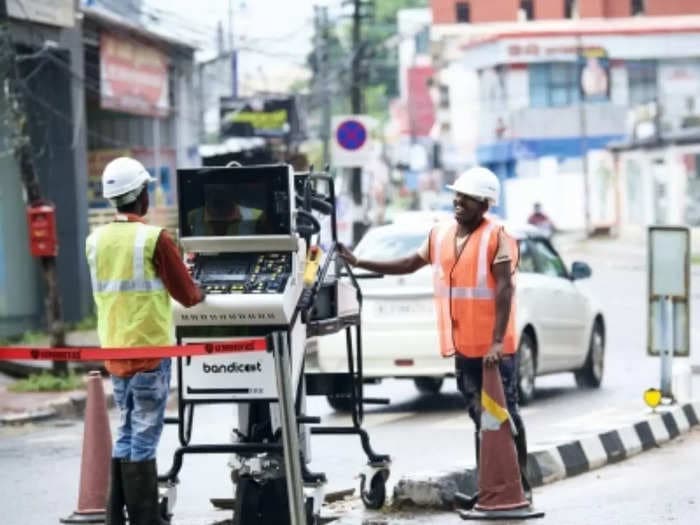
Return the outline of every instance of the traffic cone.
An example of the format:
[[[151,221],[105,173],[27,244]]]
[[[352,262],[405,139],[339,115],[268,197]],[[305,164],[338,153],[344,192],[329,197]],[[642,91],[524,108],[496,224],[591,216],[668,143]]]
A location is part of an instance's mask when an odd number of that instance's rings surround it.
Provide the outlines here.
[[[60,519],[61,523],[73,524],[78,523],[104,523],[111,457],[112,441],[106,402],[100,373],[92,370],[87,377],[87,399],[86,403],[80,478],[80,485],[77,509],[69,517]]]
[[[542,518],[544,514],[533,509],[524,494],[513,436],[515,429],[507,409],[500,373],[497,366],[488,367],[484,366],[482,387],[481,440],[478,475],[478,500],[473,509],[468,511],[459,511],[460,516],[467,520],[504,520]]]

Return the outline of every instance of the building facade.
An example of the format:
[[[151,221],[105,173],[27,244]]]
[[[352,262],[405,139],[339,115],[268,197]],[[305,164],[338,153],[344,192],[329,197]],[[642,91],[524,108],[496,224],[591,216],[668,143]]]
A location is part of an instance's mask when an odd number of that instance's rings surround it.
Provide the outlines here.
[[[700,14],[700,4],[695,0],[497,0],[430,0],[435,24],[473,24],[530,20],[554,20],[584,18],[616,18],[636,16],[669,16],[695,14]]]
[[[433,2],[433,17],[445,23],[433,27],[434,59],[440,63],[438,78],[450,93],[469,90],[471,96],[450,100],[450,121],[470,123],[459,134],[472,140],[476,162],[491,167],[506,184],[505,199],[501,212],[512,218],[526,218],[535,200],[549,200],[552,208],[561,207],[566,227],[608,227],[616,222],[615,192],[613,188],[613,160],[604,153],[608,144],[625,139],[629,134],[631,113],[651,103],[658,110],[659,127],[670,133],[696,126],[700,87],[700,16],[662,16],[667,14],[700,12],[699,2],[663,2],[665,12],[657,2],[647,1],[637,13],[644,16],[629,16],[630,2],[579,2],[571,12],[557,2],[502,2],[498,16],[492,11],[485,20],[478,1],[470,1],[472,23],[459,23],[447,13],[456,12],[459,2]],[[582,197],[576,205],[564,207],[557,200],[565,178],[554,179],[558,184],[543,184],[527,198],[524,184],[510,180],[567,176],[566,188]],[[459,84],[451,81],[458,70]],[[522,196],[518,199],[508,199],[511,193]]]
[[[57,278],[66,322],[77,322],[87,317],[93,309],[89,274],[84,252],[84,242],[92,226],[112,216],[100,197],[99,174],[108,160],[122,154],[132,155],[140,159],[159,180],[152,190],[155,212],[175,202],[174,175],[176,166],[198,166],[198,108],[193,79],[194,50],[191,46],[145,29],[138,21],[91,2],[78,0],[47,0],[39,5],[7,1],[9,26],[18,62],[20,90],[25,101],[34,162],[43,197],[55,205],[58,230]],[[43,284],[38,262],[29,255],[24,196],[19,167],[10,150],[3,149],[0,166],[3,175],[0,179],[0,337],[16,335],[39,328],[44,322]],[[7,118],[0,120],[0,140],[7,145],[14,131]],[[7,115],[9,102],[0,93],[0,113]],[[153,219],[157,221],[164,218],[155,213]]]

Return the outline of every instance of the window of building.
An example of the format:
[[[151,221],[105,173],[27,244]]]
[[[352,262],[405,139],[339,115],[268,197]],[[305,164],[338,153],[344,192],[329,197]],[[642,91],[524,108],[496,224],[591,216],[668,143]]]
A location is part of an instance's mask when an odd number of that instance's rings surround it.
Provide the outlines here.
[[[456,2],[456,19],[457,23],[470,23],[470,6],[468,2]]]
[[[558,107],[571,105],[579,100],[578,69],[576,63],[561,63],[533,64],[529,66],[530,107]]]
[[[521,0],[520,5],[519,20],[534,20],[534,11],[533,0]]]
[[[631,0],[631,12],[632,16],[639,15],[643,15],[645,12],[645,0]]]
[[[564,0],[564,16],[569,19],[574,18],[578,18],[578,0]]]
[[[627,61],[626,64],[628,81],[629,103],[633,105],[645,103],[655,100],[657,96],[657,65],[655,61],[651,60],[643,60],[639,61]]]

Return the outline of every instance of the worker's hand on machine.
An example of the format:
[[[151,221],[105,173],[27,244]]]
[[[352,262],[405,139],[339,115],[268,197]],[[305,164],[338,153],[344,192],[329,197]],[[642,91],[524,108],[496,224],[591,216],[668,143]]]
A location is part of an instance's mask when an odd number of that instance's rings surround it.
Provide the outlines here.
[[[344,260],[351,266],[357,266],[359,261],[357,257],[346,247],[342,244],[338,243],[338,255]]]
[[[202,284],[197,281],[194,282],[197,286],[200,292],[200,303],[205,301],[207,294],[207,292],[205,288]]]

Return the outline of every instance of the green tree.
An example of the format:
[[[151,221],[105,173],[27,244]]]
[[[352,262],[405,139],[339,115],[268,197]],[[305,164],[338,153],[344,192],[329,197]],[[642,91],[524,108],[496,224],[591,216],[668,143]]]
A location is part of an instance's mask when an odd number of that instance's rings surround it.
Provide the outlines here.
[[[398,51],[396,46],[386,45],[390,38],[398,33],[397,14],[400,9],[428,6],[428,0],[374,0],[373,18],[363,20],[362,37],[363,44],[362,66],[366,112],[380,118],[386,117],[388,112],[388,101],[398,95]],[[346,100],[348,96],[350,83],[351,45],[351,20],[345,19],[340,23],[332,21],[327,33],[327,52],[329,63],[328,83],[332,94],[334,111],[341,108],[347,108]],[[314,48],[308,56],[307,62],[313,74],[312,83],[316,81],[318,72]]]
[[[374,114],[387,111],[387,100],[398,97],[398,50],[395,45],[387,46],[386,42],[398,33],[397,18],[398,11],[402,9],[428,6],[428,0],[375,0],[374,7],[374,18],[366,22],[366,29],[363,36],[367,44],[368,55],[366,59],[367,77],[367,84],[369,88],[383,87],[383,97],[370,97],[366,102],[368,112]],[[378,106],[373,106],[369,104],[378,104]]]

